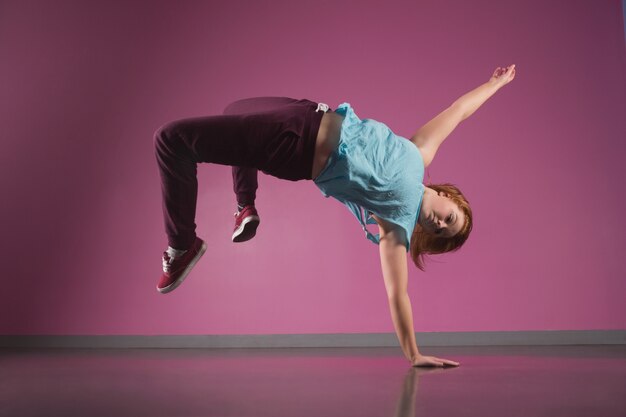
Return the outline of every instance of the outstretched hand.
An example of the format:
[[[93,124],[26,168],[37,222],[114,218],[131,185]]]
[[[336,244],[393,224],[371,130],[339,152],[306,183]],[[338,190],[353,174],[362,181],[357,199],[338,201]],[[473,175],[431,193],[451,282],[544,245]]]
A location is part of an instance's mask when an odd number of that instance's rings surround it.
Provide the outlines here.
[[[431,356],[420,355],[413,358],[412,362],[412,366],[430,366],[428,367],[437,366],[442,367],[447,365],[450,366],[459,366],[460,363],[449,360]]]
[[[493,83],[499,87],[501,87],[507,84],[514,79],[515,75],[515,64],[513,64],[506,68],[498,67],[494,72],[492,76],[489,81]]]

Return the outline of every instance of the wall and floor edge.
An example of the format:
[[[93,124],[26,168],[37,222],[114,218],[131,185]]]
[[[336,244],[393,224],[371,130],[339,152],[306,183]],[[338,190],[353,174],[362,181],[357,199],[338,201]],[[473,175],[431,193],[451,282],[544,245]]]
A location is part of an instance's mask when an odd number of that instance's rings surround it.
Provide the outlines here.
[[[395,333],[378,333],[376,334],[279,334],[257,335],[0,335],[0,348],[294,348],[357,347],[400,347]],[[485,346],[514,345],[518,346],[533,345],[626,345],[626,330],[555,330],[550,331],[436,332],[415,333],[418,346]]]

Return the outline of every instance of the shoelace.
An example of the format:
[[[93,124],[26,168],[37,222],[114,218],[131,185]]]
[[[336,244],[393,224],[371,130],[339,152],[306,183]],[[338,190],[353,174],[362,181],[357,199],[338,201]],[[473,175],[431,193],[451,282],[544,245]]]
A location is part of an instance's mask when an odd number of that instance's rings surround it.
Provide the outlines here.
[[[168,272],[170,272],[172,263],[174,259],[175,258],[170,258],[166,251],[165,253],[164,251],[162,260],[163,262],[163,271],[167,273]]]
[[[236,217],[241,214],[244,210],[244,209],[240,210],[239,210],[234,213],[235,218]]]

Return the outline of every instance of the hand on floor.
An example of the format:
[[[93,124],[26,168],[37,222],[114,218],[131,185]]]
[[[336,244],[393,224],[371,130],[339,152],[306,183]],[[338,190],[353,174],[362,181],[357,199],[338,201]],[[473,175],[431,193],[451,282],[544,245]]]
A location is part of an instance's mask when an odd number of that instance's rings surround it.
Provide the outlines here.
[[[419,355],[415,357],[412,361],[412,366],[437,366],[442,367],[447,365],[450,366],[459,366],[460,363],[453,361],[432,356]]]

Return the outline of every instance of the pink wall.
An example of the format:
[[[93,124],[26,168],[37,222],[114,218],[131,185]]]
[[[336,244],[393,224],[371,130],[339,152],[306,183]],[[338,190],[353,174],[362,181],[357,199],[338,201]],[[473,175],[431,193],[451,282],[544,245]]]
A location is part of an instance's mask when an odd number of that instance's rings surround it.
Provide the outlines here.
[[[161,255],[167,243],[162,220],[160,186],[151,137],[158,126],[178,118],[220,113],[227,103],[247,96],[274,95],[313,99],[335,106],[347,100],[361,117],[382,121],[405,138],[466,92],[488,80],[495,67],[516,63],[518,77],[459,127],[444,144],[429,171],[431,182],[454,182],[466,193],[475,213],[474,232],[461,252],[432,258],[425,274],[411,266],[409,288],[417,331],[457,331],[626,329],[625,195],[624,191],[626,144],[626,62],[621,1],[430,1],[394,2],[239,2],[185,2],[179,6],[163,2],[3,2],[0,8],[1,229],[3,262],[0,327],[1,334],[244,334],[393,332],[376,246],[367,240],[351,213],[337,201],[324,198],[311,181],[289,182],[260,174],[257,204],[263,220],[256,238],[244,244],[230,243],[235,205],[229,166],[199,165],[198,234],[208,240],[208,251],[181,288],[165,296],[154,289],[161,271]]]

